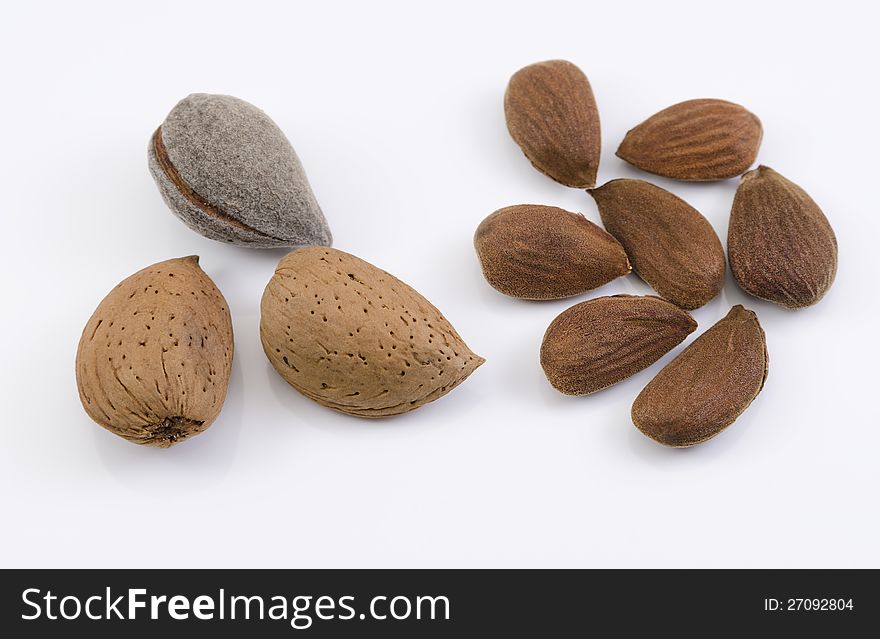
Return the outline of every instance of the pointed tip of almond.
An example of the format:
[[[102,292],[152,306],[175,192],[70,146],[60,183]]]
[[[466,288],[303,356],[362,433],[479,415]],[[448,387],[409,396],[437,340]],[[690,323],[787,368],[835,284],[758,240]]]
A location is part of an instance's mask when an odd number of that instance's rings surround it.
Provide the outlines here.
[[[732,307],[725,318],[736,321],[746,321],[757,320],[757,314],[753,311],[739,304]]]
[[[486,362],[486,359],[473,352],[468,349],[469,355],[465,366],[461,372],[460,378],[462,381],[471,375]]]
[[[765,165],[758,165],[757,167],[749,170],[744,173],[741,177],[741,182],[745,182],[764,175],[777,173],[773,169]]]
[[[631,165],[636,166],[636,157],[630,152],[631,140],[629,131],[620,144],[615,152],[615,156]]]
[[[596,188],[597,167],[593,166],[575,167],[570,167],[548,166],[540,163],[531,157],[526,152],[526,156],[534,167],[541,173],[560,184],[572,188],[588,190]]]
[[[573,188],[592,189],[596,187],[597,183],[598,165],[598,161],[592,161],[580,164],[572,168],[571,172],[573,179],[571,180]]]
[[[575,181],[571,184],[566,185],[572,188],[590,190],[596,188],[596,178],[595,174],[590,176],[586,175],[581,176]]]
[[[605,182],[604,184],[587,189],[587,193],[596,200],[597,196],[605,193],[611,185],[622,182],[631,183],[644,182],[641,180],[630,178],[615,178]]]

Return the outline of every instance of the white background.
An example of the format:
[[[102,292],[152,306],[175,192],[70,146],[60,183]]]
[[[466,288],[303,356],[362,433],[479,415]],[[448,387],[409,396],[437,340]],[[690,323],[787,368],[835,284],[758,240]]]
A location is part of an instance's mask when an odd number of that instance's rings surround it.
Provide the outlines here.
[[[880,566],[877,269],[880,228],[877,192],[877,12],[870,3],[732,3],[442,2],[434,11],[416,3],[180,3],[6,3],[0,16],[2,221],[2,413],[0,566],[183,566],[191,567],[612,566]],[[765,390],[724,434],[692,450],[668,450],[642,436],[628,419],[631,401],[674,352],[637,376],[591,397],[565,398],[547,384],[537,360],[543,330],[559,312],[594,295],[651,292],[633,275],[574,299],[539,304],[506,298],[485,283],[471,243],[476,225],[496,208],[517,203],[551,203],[599,220],[594,203],[583,192],[558,185],[535,171],[506,133],[501,99],[510,74],[530,62],[560,57],[575,61],[590,77],[602,118],[603,152],[599,183],[618,177],[647,178],[685,198],[708,217],[723,240],[737,179],[713,184],[678,183],[640,173],[613,156],[626,130],[663,107],[693,97],[719,97],[741,103],[761,117],[766,135],[758,159],[803,186],[825,210],[840,240],[838,281],[820,305],[796,313],[747,297],[730,278],[721,296],[694,314],[703,332],[738,302],[756,310],[766,331],[771,365]],[[192,233],[167,210],[147,170],[147,139],[177,101],[191,92],[229,93],[253,102],[276,120],[298,151],[335,236],[335,244],[405,279],[438,306],[487,363],[450,395],[413,413],[384,421],[365,421],[332,412],[295,393],[269,366],[258,339],[259,298],[282,252],[229,247]],[[166,451],[132,445],[94,425],[79,406],[73,362],[80,331],[99,301],[121,279],[153,262],[194,253],[229,300],[235,325],[236,357],[228,399],[219,420],[204,434]]]

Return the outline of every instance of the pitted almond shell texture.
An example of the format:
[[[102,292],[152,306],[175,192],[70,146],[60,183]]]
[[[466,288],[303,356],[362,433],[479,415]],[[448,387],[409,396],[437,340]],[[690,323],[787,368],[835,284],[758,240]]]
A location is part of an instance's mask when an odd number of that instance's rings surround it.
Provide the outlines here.
[[[738,104],[718,99],[695,99],[675,104],[655,114],[628,132],[616,153],[620,158],[645,171],[666,177],[690,181],[709,181],[730,178],[741,174],[749,168],[755,160],[763,135],[761,122],[756,116]]]
[[[159,447],[168,447],[205,430],[218,416],[225,400],[233,361],[233,335],[231,318],[226,301],[211,279],[200,269],[196,255],[157,263],[125,279],[103,299],[86,325],[79,343],[76,360],[76,377],[81,402],[87,414],[104,428],[132,442]]]
[[[306,247],[283,256],[262,297],[260,329],[262,345],[271,364],[292,387],[319,404],[358,417],[382,417],[400,414],[420,407],[450,392],[485,361],[472,352],[442,314],[425,298],[401,280],[353,255],[332,248]]]
[[[623,247],[607,232],[580,215],[556,207],[536,205],[517,205],[501,209],[491,214],[479,226],[473,239],[485,278],[496,290],[513,297],[536,300],[557,299],[576,295],[603,285],[630,272],[630,265]]]
[[[664,298],[685,309],[691,310],[701,307],[719,294],[724,282],[726,262],[722,245],[711,224],[695,209],[686,202],[666,190],[642,180],[630,179],[617,179],[589,192],[596,201],[604,226],[623,246],[636,273]]]
[[[552,321],[546,332],[540,349],[540,361],[549,382],[560,392],[570,395],[586,395],[603,389],[631,376],[649,366],[681,342],[696,328],[697,324],[687,312],[665,300],[652,296],[616,295],[592,299],[569,308]]]
[[[754,296],[794,309],[810,306],[821,300],[833,283],[837,271],[838,247],[835,233],[821,209],[804,190],[769,167],[761,166],[744,175],[734,198],[728,234],[728,254],[733,275],[743,289]]]
[[[751,404],[763,387],[767,375],[769,363],[764,332],[754,312],[736,304],[727,316],[708,329],[660,371],[638,396],[632,406],[632,421],[644,434],[662,444],[673,447],[687,447],[706,441],[724,430]]]
[[[564,60],[551,60],[526,66],[511,77],[504,98],[504,108],[509,133],[535,168],[556,181],[568,186],[579,188],[594,187],[600,158],[601,140],[599,116],[593,93],[587,77],[576,65]]]

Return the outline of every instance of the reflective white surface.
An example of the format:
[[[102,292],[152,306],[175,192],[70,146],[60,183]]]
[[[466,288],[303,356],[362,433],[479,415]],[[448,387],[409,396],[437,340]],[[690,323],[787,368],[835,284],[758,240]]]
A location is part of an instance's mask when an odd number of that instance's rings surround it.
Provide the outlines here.
[[[9,4],[0,9],[0,56],[3,62],[2,218],[3,437],[0,446],[0,566],[559,566],[880,566],[878,494],[880,435],[877,401],[878,324],[877,85],[877,9],[868,3],[822,5],[741,1],[731,8],[699,3],[447,3],[433,11],[408,3],[150,3],[137,10],[118,4]],[[501,100],[509,75],[525,64],[559,56],[579,64],[591,80],[602,120],[603,152],[599,182],[622,176],[648,179],[681,196],[706,215],[724,241],[736,181],[690,185],[648,176],[614,157],[625,131],[661,108],[692,97],[719,97],[742,103],[764,121],[764,141],[758,159],[804,187],[829,216],[841,247],[837,282],[820,305],[794,313],[746,296],[730,278],[721,296],[694,314],[700,326],[689,342],[739,302],[757,312],[767,334],[771,370],[763,393],[730,429],[708,443],[686,451],[666,449],[643,437],[629,422],[630,402],[676,350],[646,371],[594,396],[573,399],[554,392],[541,373],[537,353],[545,327],[560,311],[591,296],[651,291],[633,275],[574,299],[539,304],[505,298],[483,280],[471,241],[478,222],[499,207],[519,203],[553,204],[599,220],[595,205],[585,193],[558,185],[533,169],[506,132]],[[487,363],[450,395],[409,415],[374,423],[336,414],[295,393],[270,367],[258,342],[259,299],[281,252],[228,247],[192,233],[166,209],[147,170],[146,149],[151,134],[179,98],[198,91],[234,94],[263,108],[291,138],[334,233],[335,244],[401,277],[436,304]],[[235,328],[235,364],[228,399],[219,420],[204,434],[166,451],[135,446],[95,426],[80,408],[73,371],[79,333],[98,302],[121,279],[152,262],[195,253],[230,302]]]

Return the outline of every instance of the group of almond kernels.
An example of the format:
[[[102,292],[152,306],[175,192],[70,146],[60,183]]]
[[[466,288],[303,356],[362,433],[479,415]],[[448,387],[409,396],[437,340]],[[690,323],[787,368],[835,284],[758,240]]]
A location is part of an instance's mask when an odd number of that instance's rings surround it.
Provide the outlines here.
[[[688,312],[711,301],[724,285],[726,262],[721,242],[710,223],[698,211],[672,193],[641,179],[615,179],[596,189],[595,182],[600,156],[600,127],[597,107],[587,76],[571,62],[556,60],[527,65],[511,77],[503,103],[509,132],[531,163],[541,172],[563,185],[587,190],[597,204],[605,230],[578,214],[554,207],[527,204],[507,207],[490,214],[478,227],[474,243],[488,283],[506,295],[533,300],[557,299],[580,294],[634,271],[660,296],[614,295],[588,300],[563,311],[546,329],[539,357],[548,381],[563,394],[586,395],[608,387],[650,366],[695,331],[697,324]],[[837,238],[822,211],[803,189],[765,165],[752,170],[762,138],[761,120],[741,106],[718,99],[697,99],[678,103],[657,113],[626,133],[616,155],[643,171],[685,181],[715,181],[742,175],[732,206],[728,235],[728,258],[734,278],[748,294],[794,309],[816,304],[831,287],[837,268]],[[632,421],[644,434],[665,445],[683,448],[706,441],[734,422],[760,392],[767,374],[768,360],[764,333],[754,312],[738,305],[667,364],[633,401]]]
[[[439,398],[464,381],[482,363],[433,304],[404,282],[353,255],[329,247],[332,235],[297,155],[282,131],[264,112],[240,99],[224,95],[193,94],[178,103],[148,141],[148,167],[168,208],[190,228],[216,241],[254,248],[289,247],[259,300],[261,343],[269,362],[291,387],[323,406],[360,418],[401,415]],[[716,233],[701,214],[672,194],[641,180],[616,180],[594,189],[600,151],[599,116],[587,77],[572,63],[555,61],[530,65],[513,76],[504,101],[510,133],[538,169],[565,185],[586,189],[595,198],[608,233],[579,215],[552,207],[525,205],[498,210],[481,224],[474,239],[487,280],[504,294],[531,299],[554,299],[580,294],[635,270],[661,297],[619,295],[594,299],[569,308],[551,323],[541,347],[541,363],[551,383],[565,394],[593,393],[645,369],[697,328],[688,312],[716,297],[724,281],[725,258]],[[109,431],[136,443],[166,448],[205,430],[218,418],[228,392],[234,348],[232,316],[219,288],[193,256],[154,263],[123,280],[100,303],[82,332],[76,359],[77,388],[86,414]],[[744,175],[733,205],[728,246],[730,265],[739,284],[751,294],[794,308],[816,303],[831,285],[836,269],[836,239],[824,215],[804,191],[769,168],[761,167]],[[660,372],[633,404],[633,421],[644,433],[665,444],[684,447],[706,440],[734,421],[760,391],[768,368],[764,335],[754,313],[737,305]],[[628,133],[617,154],[646,171],[684,180],[718,180],[741,174],[753,164],[761,138],[760,121],[740,106],[717,100],[691,100],[663,110]]]

